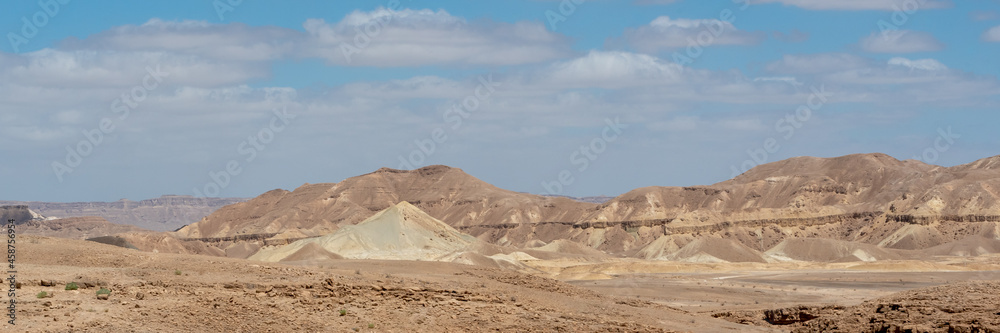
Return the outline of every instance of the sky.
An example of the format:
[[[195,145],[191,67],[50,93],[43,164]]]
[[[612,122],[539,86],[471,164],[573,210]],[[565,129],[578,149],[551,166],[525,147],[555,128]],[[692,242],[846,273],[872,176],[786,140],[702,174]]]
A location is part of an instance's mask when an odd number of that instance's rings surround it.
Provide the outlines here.
[[[385,167],[407,169],[438,164],[452,166],[499,187],[520,192],[577,196],[618,195],[639,187],[705,185],[723,181],[757,165],[798,156],[828,157],[877,152],[949,167],[1000,154],[1000,80],[1000,1],[996,0],[687,0],[275,1],[209,0],[93,1],[43,0],[12,2],[0,14],[0,199],[51,202],[141,200],[167,194],[209,197],[252,197],[276,188],[293,189],[307,183],[336,182]]]

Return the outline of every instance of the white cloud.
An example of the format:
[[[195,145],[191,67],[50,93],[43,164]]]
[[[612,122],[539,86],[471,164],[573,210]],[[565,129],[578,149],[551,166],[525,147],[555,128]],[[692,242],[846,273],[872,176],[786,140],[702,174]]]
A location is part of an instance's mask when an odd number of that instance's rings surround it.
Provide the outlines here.
[[[751,4],[777,3],[789,6],[794,6],[810,10],[870,10],[895,11],[903,2],[896,0],[751,0]],[[948,8],[953,6],[952,1],[948,0],[911,0],[910,2],[917,5],[917,10],[922,9],[927,9]]]
[[[787,83],[793,86],[801,86],[804,84],[794,77],[789,77],[758,77],[753,79],[754,82],[782,82]]]
[[[925,105],[933,103],[952,106],[959,105],[982,106],[992,103],[988,97],[1000,94],[1000,84],[995,77],[974,75],[949,68],[944,64],[934,59],[911,59],[896,57],[884,62],[843,54],[815,54],[789,56],[765,66],[770,73],[795,74],[797,79],[809,85],[818,84],[825,84],[829,89],[837,91],[837,101],[893,105],[897,107],[903,105]]]
[[[691,131],[699,129],[702,122],[698,117],[690,116],[680,116],[675,118],[662,121],[651,122],[646,127],[655,131],[672,131],[676,132],[681,131]]]
[[[161,84],[170,86],[187,85],[208,87],[242,83],[255,78],[266,77],[269,73],[268,67],[262,65],[207,59],[197,56],[158,51],[138,51],[134,52],[109,50],[105,51],[88,50],[66,51],[54,49],[44,49],[39,51],[17,55],[21,59],[6,66],[0,66],[0,79],[24,86],[95,88],[101,87],[130,88],[140,84],[151,70],[165,73]]]
[[[692,45],[708,46],[717,45],[756,45],[766,38],[766,34],[759,32],[748,32],[739,30],[731,23],[715,19],[695,19],[673,18],[662,16],[655,19],[647,25],[632,29],[627,29],[621,38],[608,40],[613,44],[624,44],[646,53],[654,53],[659,51],[683,48]]]
[[[876,32],[862,39],[859,43],[860,47],[867,52],[880,53],[906,53],[941,51],[946,46],[929,33],[905,30]]]
[[[888,61],[888,65],[901,66],[906,67],[911,69],[931,71],[940,71],[949,69],[945,65],[934,59],[926,59],[912,60],[899,57],[895,57]]]
[[[749,131],[758,131],[763,130],[767,128],[761,121],[760,119],[724,119],[719,122],[720,127],[724,129],[730,130]]]
[[[254,63],[293,58],[321,58],[334,65],[390,67],[436,65],[505,65],[543,62],[572,55],[570,40],[564,36],[549,32],[542,23],[525,21],[513,23],[495,22],[485,20],[470,22],[441,10],[393,10],[381,8],[371,11],[354,11],[338,22],[329,23],[322,19],[308,19],[302,24],[305,32],[273,26],[248,26],[242,23],[216,24],[203,21],[166,21],[154,18],[139,26],[129,25],[116,27],[81,40],[71,38],[61,43],[59,50],[111,50],[123,52],[164,52],[226,62]]]
[[[871,62],[867,59],[855,55],[842,53],[829,53],[825,54],[803,55],[786,55],[780,60],[767,65],[766,68],[769,72],[787,74],[813,74],[855,69],[862,68],[869,66]]]
[[[271,26],[253,27],[241,23],[221,24],[214,24],[203,21],[166,21],[154,18],[139,26],[127,25],[116,27],[81,40],[71,38],[61,43],[59,48],[66,50],[106,50],[144,52],[167,52],[197,56],[209,59],[244,62],[273,60],[290,56],[303,34],[294,30]]]
[[[309,36],[303,48],[307,56],[323,58],[330,63],[339,65],[387,67],[437,65],[507,65],[543,62],[571,55],[568,39],[547,30],[543,24],[536,22],[524,22],[510,23],[483,21],[470,23],[443,10],[393,10],[382,8],[369,12],[354,11],[338,23],[328,23],[321,19],[309,19],[303,25]]]
[[[75,124],[80,123],[83,118],[83,112],[76,110],[67,110],[58,112],[50,117],[49,116],[50,121],[60,124]]]
[[[588,55],[578,58],[554,64],[541,75],[546,79],[540,81],[563,87],[573,86],[578,87],[597,87],[616,88],[678,81],[684,68],[682,66],[648,55],[614,51],[591,51]]]
[[[1000,42],[1000,26],[995,26],[983,33],[981,37],[983,41],[992,42]]]

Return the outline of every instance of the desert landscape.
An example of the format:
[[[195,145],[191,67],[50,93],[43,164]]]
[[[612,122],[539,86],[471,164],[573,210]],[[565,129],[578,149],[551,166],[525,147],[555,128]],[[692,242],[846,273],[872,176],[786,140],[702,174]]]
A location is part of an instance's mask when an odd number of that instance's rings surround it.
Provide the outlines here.
[[[1000,0],[619,0],[371,1],[179,0],[159,1],[5,1],[0,16],[0,220],[7,230],[7,258],[0,279],[7,313],[0,332],[699,332],[1000,333],[1000,99]]]
[[[833,158],[804,157],[763,165],[731,180],[703,187],[643,187],[600,204],[500,190],[454,167],[432,166],[409,171],[385,168],[336,183],[306,184],[292,191],[273,190],[246,201],[225,206],[174,232],[159,232],[109,222],[100,217],[47,218],[26,206],[5,206],[3,217],[18,220],[19,326],[29,331],[342,331],[496,331],[718,332],[722,331],[803,332],[992,332],[1000,330],[1000,222],[997,189],[1000,184],[1000,156],[948,168],[871,153]],[[102,300],[94,295],[101,288],[110,292]],[[63,290],[71,282],[80,289]]]

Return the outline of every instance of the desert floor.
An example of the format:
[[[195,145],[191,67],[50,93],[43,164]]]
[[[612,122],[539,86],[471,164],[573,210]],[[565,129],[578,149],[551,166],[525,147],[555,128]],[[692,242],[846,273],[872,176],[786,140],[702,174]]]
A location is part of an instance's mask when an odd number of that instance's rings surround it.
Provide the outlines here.
[[[334,260],[280,264],[203,256],[148,253],[90,242],[33,236],[18,237],[17,269],[22,288],[18,290],[17,325],[4,324],[4,332],[154,332],[177,331],[206,332],[288,332],[292,331],[367,332],[563,331],[642,332],[680,331],[717,332],[789,331],[787,327],[742,325],[716,316],[723,312],[742,311],[750,317],[754,311],[799,306],[851,306],[901,291],[978,280],[1000,280],[1000,257],[942,258],[933,262],[902,262],[807,264],[693,264],[616,259],[591,262],[581,259],[526,262],[533,274],[448,263],[407,261]],[[108,300],[98,300],[94,292],[103,285],[112,291]],[[64,291],[67,282],[80,282],[80,290]],[[42,290],[55,295],[45,298],[35,297]],[[559,278],[561,282],[540,276]]]

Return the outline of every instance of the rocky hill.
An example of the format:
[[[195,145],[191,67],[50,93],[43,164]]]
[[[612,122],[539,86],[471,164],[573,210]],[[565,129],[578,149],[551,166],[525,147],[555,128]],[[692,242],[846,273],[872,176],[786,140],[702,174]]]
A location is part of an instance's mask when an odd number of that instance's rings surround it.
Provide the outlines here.
[[[222,238],[256,234],[275,235],[287,232],[309,236],[318,236],[330,233],[345,225],[357,224],[378,212],[403,201],[407,201],[432,216],[454,227],[530,223],[546,221],[577,221],[597,205],[564,198],[551,198],[500,189],[467,174],[460,169],[443,166],[431,166],[409,171],[384,168],[372,173],[350,178],[338,183],[306,184],[293,191],[273,190],[249,201],[224,207],[198,222],[179,230],[179,234],[192,238]]]
[[[912,161],[901,161],[884,154],[860,154],[833,158],[800,157],[759,166],[731,180],[707,186],[639,188],[601,204],[587,203],[560,197],[546,197],[502,190],[452,167],[433,166],[410,171],[383,169],[336,183],[304,185],[293,191],[275,190],[248,201],[223,208],[176,233],[182,238],[212,242],[220,251],[248,241],[233,253],[250,253],[266,244],[286,244],[295,240],[329,234],[345,226],[354,225],[404,200],[461,232],[498,246],[529,248],[567,241],[611,254],[651,259],[705,262],[734,261],[754,262],[792,260],[819,261],[864,261],[930,255],[992,254],[993,242],[1000,239],[1000,156],[948,168]]]
[[[889,246],[900,244],[900,248],[921,249],[959,240],[974,235],[996,238],[1000,233],[996,223],[1000,220],[1000,171],[997,167],[999,156],[949,168],[930,165],[917,161],[900,161],[883,154],[860,154],[833,158],[800,157],[759,166],[731,180],[708,186],[684,187],[649,187],[631,191],[603,204],[575,225],[576,229],[589,232],[570,232],[557,236],[592,242],[594,246],[612,252],[630,252],[663,237],[670,238],[662,241],[681,248],[691,239],[683,235],[715,236],[738,241],[759,251],[764,251],[786,239],[806,237],[828,238]],[[492,237],[506,237],[513,229]]]
[[[61,218],[94,216],[101,217],[115,224],[131,225],[146,229],[160,231],[170,231],[199,220],[221,207],[246,200],[241,198],[198,198],[187,196],[166,195],[158,198],[138,201],[133,201],[125,199],[113,202],[85,202],[63,203],[11,201],[0,201],[0,205],[15,205],[26,206],[39,214],[50,217]]]

